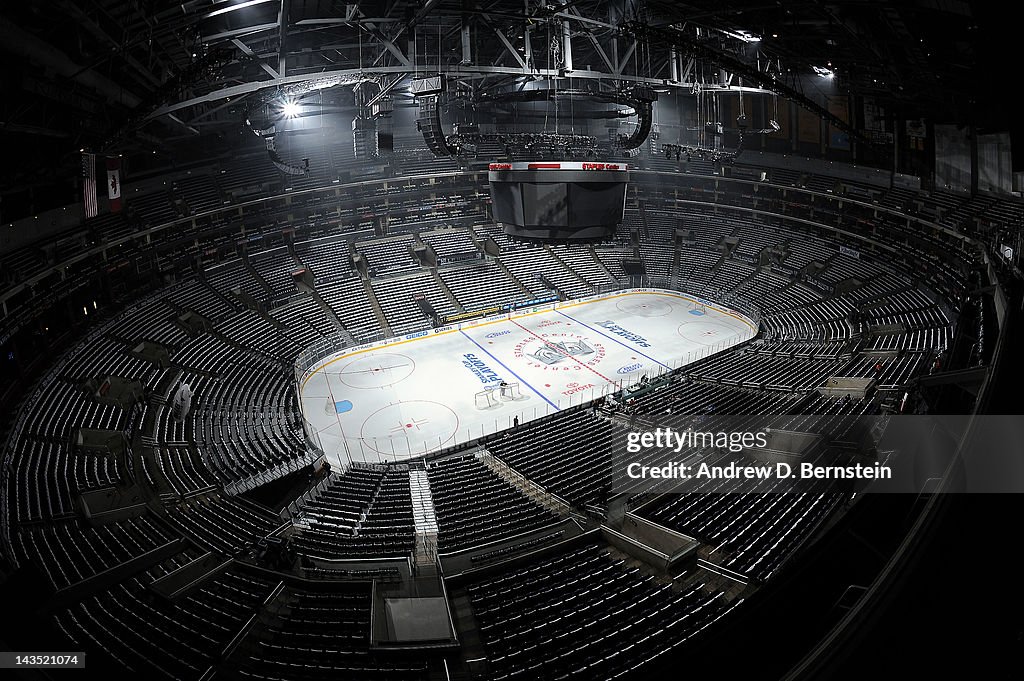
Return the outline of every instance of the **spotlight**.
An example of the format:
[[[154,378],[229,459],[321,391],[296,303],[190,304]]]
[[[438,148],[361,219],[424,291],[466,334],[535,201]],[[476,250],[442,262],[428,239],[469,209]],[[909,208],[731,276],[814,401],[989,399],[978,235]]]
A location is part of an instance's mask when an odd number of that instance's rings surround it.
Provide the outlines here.
[[[299,104],[293,100],[285,100],[282,106],[282,114],[287,118],[296,118],[299,114]]]

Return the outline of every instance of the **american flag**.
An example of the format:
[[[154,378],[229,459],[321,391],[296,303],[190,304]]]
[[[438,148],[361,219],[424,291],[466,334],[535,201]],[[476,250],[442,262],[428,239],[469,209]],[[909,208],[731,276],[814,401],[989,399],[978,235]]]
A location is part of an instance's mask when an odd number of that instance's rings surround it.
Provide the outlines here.
[[[82,153],[83,201],[85,214],[86,218],[96,217],[98,213],[95,154],[87,153]]]

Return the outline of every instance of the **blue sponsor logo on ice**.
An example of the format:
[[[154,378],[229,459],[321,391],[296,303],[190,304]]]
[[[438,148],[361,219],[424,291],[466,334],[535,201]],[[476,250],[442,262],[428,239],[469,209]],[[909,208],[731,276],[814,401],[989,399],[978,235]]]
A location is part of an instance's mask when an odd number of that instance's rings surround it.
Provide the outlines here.
[[[609,320],[599,322],[595,324],[608,330],[612,333],[632,342],[640,347],[647,348],[652,347],[651,343],[643,337],[624,328]]]
[[[482,384],[499,383],[501,379],[486,363],[481,360],[473,353],[467,353],[463,355],[462,364],[478,378]]]
[[[638,370],[643,367],[643,363],[635,363],[633,364],[627,365],[619,368],[617,371],[618,374],[628,374]]]
[[[507,335],[511,333],[511,330],[502,330],[504,331],[493,332],[486,334],[484,338],[495,338]]]

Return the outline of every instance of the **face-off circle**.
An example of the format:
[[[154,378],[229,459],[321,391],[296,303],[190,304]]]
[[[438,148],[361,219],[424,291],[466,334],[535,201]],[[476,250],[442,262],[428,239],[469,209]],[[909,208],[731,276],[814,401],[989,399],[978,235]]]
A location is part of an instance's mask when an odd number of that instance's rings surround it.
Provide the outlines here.
[[[623,300],[617,301],[615,305],[618,310],[626,314],[643,317],[656,317],[665,316],[671,313],[674,309],[672,303],[668,301],[656,298],[644,297],[637,299],[634,295]]]
[[[727,337],[736,333],[736,329],[727,325],[718,322],[701,320],[701,321],[688,322],[681,324],[676,331],[681,337],[690,342],[707,346],[715,345]]]
[[[567,332],[557,332],[555,333],[542,333],[540,338],[531,336],[520,341],[513,347],[513,356],[531,367],[551,371],[561,371],[582,370],[588,366],[592,367],[598,365],[605,358],[606,350],[603,345],[575,333]]]
[[[364,357],[355,359],[339,369],[336,375],[347,386],[359,389],[369,389],[389,387],[409,377],[415,369],[415,362],[408,356],[395,353],[377,353]]]
[[[458,433],[459,421],[457,414],[449,407],[439,402],[424,400],[409,400],[388,405],[379,409],[366,418],[360,429],[360,437],[364,446],[379,453],[402,455],[422,453],[424,448],[433,449],[448,443]]]

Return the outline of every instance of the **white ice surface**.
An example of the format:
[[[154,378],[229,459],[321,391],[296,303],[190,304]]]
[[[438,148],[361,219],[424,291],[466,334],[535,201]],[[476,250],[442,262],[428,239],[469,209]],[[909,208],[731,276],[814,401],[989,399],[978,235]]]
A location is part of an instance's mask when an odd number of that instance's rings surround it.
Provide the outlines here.
[[[692,298],[674,291],[632,290],[480,320],[351,349],[323,358],[303,377],[299,399],[308,428],[314,431],[332,465],[356,461],[380,462],[408,459],[510,427],[517,416],[521,423],[558,410],[588,402],[647,377],[652,377],[743,342],[757,333],[753,322],[741,314],[708,305],[701,315]],[[520,384],[518,399],[499,398],[496,405],[482,410],[475,405],[477,392],[497,386],[500,381]]]

